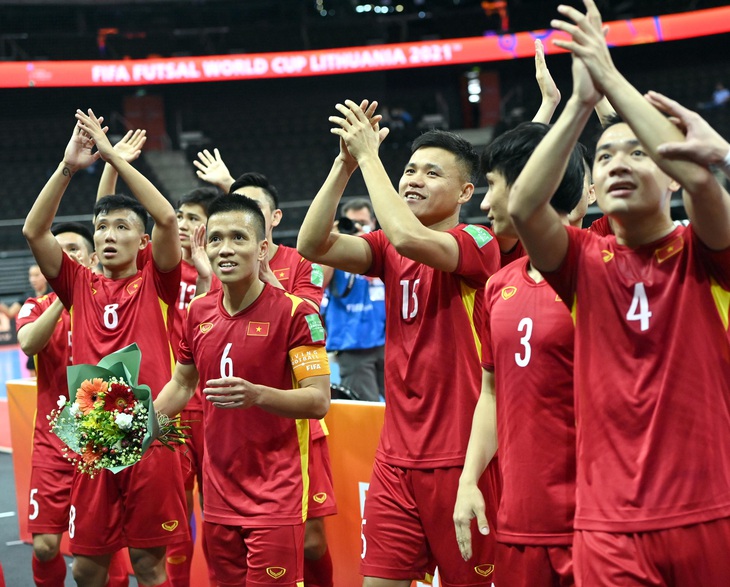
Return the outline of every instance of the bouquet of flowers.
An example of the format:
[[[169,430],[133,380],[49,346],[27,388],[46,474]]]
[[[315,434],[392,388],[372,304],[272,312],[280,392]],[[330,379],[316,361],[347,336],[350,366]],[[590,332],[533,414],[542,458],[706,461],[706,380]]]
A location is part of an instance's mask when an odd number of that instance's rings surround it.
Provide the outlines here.
[[[135,343],[103,358],[97,365],[73,365],[66,370],[70,397],[68,402],[64,396],[59,396],[58,409],[54,409],[49,417],[52,431],[67,445],[66,454],[76,465],[79,471],[93,476],[102,469],[108,469],[115,473],[138,462],[151,443],[156,439],[172,450],[174,444],[184,444],[185,437],[177,419],[172,420],[161,414],[155,415],[149,386],[137,384],[142,352]]]

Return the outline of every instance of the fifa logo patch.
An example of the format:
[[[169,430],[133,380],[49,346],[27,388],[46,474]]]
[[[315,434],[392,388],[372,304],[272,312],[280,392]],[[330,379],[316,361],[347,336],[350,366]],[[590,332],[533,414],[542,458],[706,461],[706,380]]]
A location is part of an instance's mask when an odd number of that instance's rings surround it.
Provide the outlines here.
[[[266,573],[274,579],[279,579],[284,576],[287,572],[285,568],[281,567],[266,567]]]
[[[508,286],[504,288],[503,288],[501,292],[501,295],[504,300],[507,300],[515,295],[518,289],[514,286]]]
[[[167,531],[171,532],[175,530],[178,526],[179,524],[178,520],[171,520],[161,524],[162,528]]]
[[[318,503],[324,503],[327,499],[327,494],[323,492],[319,493],[317,493],[312,496],[313,500]]]
[[[494,569],[494,564],[482,564],[475,567],[474,569],[477,574],[483,577],[486,577],[492,574]]]
[[[200,331],[204,334],[208,332],[213,328],[214,324],[209,322],[205,323],[201,323],[199,326]]]

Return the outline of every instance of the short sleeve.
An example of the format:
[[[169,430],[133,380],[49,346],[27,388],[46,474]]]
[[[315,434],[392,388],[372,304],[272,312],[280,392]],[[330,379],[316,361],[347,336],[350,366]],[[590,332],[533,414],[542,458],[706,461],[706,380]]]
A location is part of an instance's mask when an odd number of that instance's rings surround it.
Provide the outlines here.
[[[292,317],[292,325],[287,351],[304,346],[325,346],[325,330],[320,316],[311,305],[304,303],[299,303],[296,308]]]
[[[181,260],[175,268],[167,272],[161,272],[153,261],[145,264],[142,268],[143,272],[151,271],[153,275],[156,290],[161,300],[168,305],[173,305],[177,304],[181,278]]]
[[[598,238],[591,233],[575,227],[565,227],[569,238],[566,256],[559,268],[552,272],[542,272],[544,278],[560,297],[569,310],[572,308],[576,290],[577,280],[577,269],[581,254],[581,250],[586,239],[591,238]]]
[[[313,302],[318,305],[321,304],[323,295],[324,273],[321,265],[311,262],[300,256],[295,276],[295,280],[292,286],[291,293],[299,297]]]
[[[501,265],[501,259],[499,247],[496,240],[492,234],[485,226],[471,225],[460,225],[447,232],[456,238],[459,249],[459,262],[454,273],[464,278],[468,285],[475,287],[482,287],[490,276],[499,270]]]
[[[698,237],[690,225],[687,229],[694,249],[709,273],[720,285],[724,290],[730,290],[730,248],[719,251],[715,251],[708,248]]]
[[[65,308],[69,309],[73,306],[74,296],[74,284],[81,281],[90,282],[92,274],[91,270],[74,261],[64,254],[62,258],[61,268],[57,277],[48,280],[53,290],[61,300]]]
[[[183,322],[177,356],[177,362],[181,364],[194,364],[193,356],[190,344],[190,327],[194,322],[194,318],[191,318],[190,314],[194,305],[195,299],[188,306],[185,312],[185,318]]]
[[[491,304],[493,289],[488,282],[483,294],[484,296],[484,310],[482,314],[481,326],[480,331],[482,343],[482,349],[481,364],[483,368],[494,372],[494,360],[491,335]]]
[[[365,273],[366,276],[384,278],[385,262],[385,249],[390,244],[382,230],[377,230],[370,233],[363,234],[358,238],[362,238],[370,245],[372,256],[372,262],[370,268]]]
[[[16,330],[20,330],[22,326],[33,323],[36,320],[42,315],[43,309],[38,299],[36,298],[28,298],[23,304],[15,319],[16,323]]]

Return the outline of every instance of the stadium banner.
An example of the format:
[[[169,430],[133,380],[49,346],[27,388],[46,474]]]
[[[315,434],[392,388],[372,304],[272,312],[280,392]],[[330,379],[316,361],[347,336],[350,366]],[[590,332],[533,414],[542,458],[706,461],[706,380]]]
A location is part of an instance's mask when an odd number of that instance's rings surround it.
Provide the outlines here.
[[[385,407],[383,403],[334,400],[325,419],[329,432],[328,438],[338,515],[326,518],[326,532],[334,568],[334,584],[343,587],[359,587],[363,581],[358,571],[362,548],[361,527],[362,514],[375,454],[383,423]],[[37,383],[32,378],[7,381],[15,487],[18,509],[19,539],[29,543],[33,540],[28,530],[28,515],[33,505],[29,498],[30,490],[32,439],[35,417],[45,418],[46,414],[36,414]],[[195,553],[193,559],[191,585],[208,585],[206,565],[202,550],[200,532],[196,532]],[[64,533],[61,551],[69,555],[68,534]],[[196,512],[197,527],[199,530],[201,518],[197,495],[194,500]]]
[[[534,39],[542,39],[547,54],[566,52],[553,45],[553,39],[567,37],[564,33],[552,29],[508,34],[489,33],[482,37],[478,37],[309,51],[222,55],[216,56],[112,60],[64,61],[29,61],[0,63],[0,87],[9,88],[38,87],[97,87],[206,82],[327,75],[447,65],[481,63],[534,56]],[[608,22],[609,29],[607,39],[610,46],[628,46],[686,39],[730,32],[730,6],[681,13]]]

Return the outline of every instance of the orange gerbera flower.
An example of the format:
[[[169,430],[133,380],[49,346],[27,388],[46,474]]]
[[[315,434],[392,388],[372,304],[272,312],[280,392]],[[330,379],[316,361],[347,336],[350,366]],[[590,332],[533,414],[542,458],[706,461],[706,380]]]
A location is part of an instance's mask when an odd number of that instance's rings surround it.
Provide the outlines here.
[[[100,459],[101,455],[97,453],[92,450],[92,446],[90,443],[82,453],[81,457],[84,463],[91,465]]]
[[[106,393],[108,385],[105,381],[99,378],[96,378],[92,380],[84,380],[77,391],[76,400],[82,413],[87,414],[93,410],[95,402],[99,400],[99,394]]]

